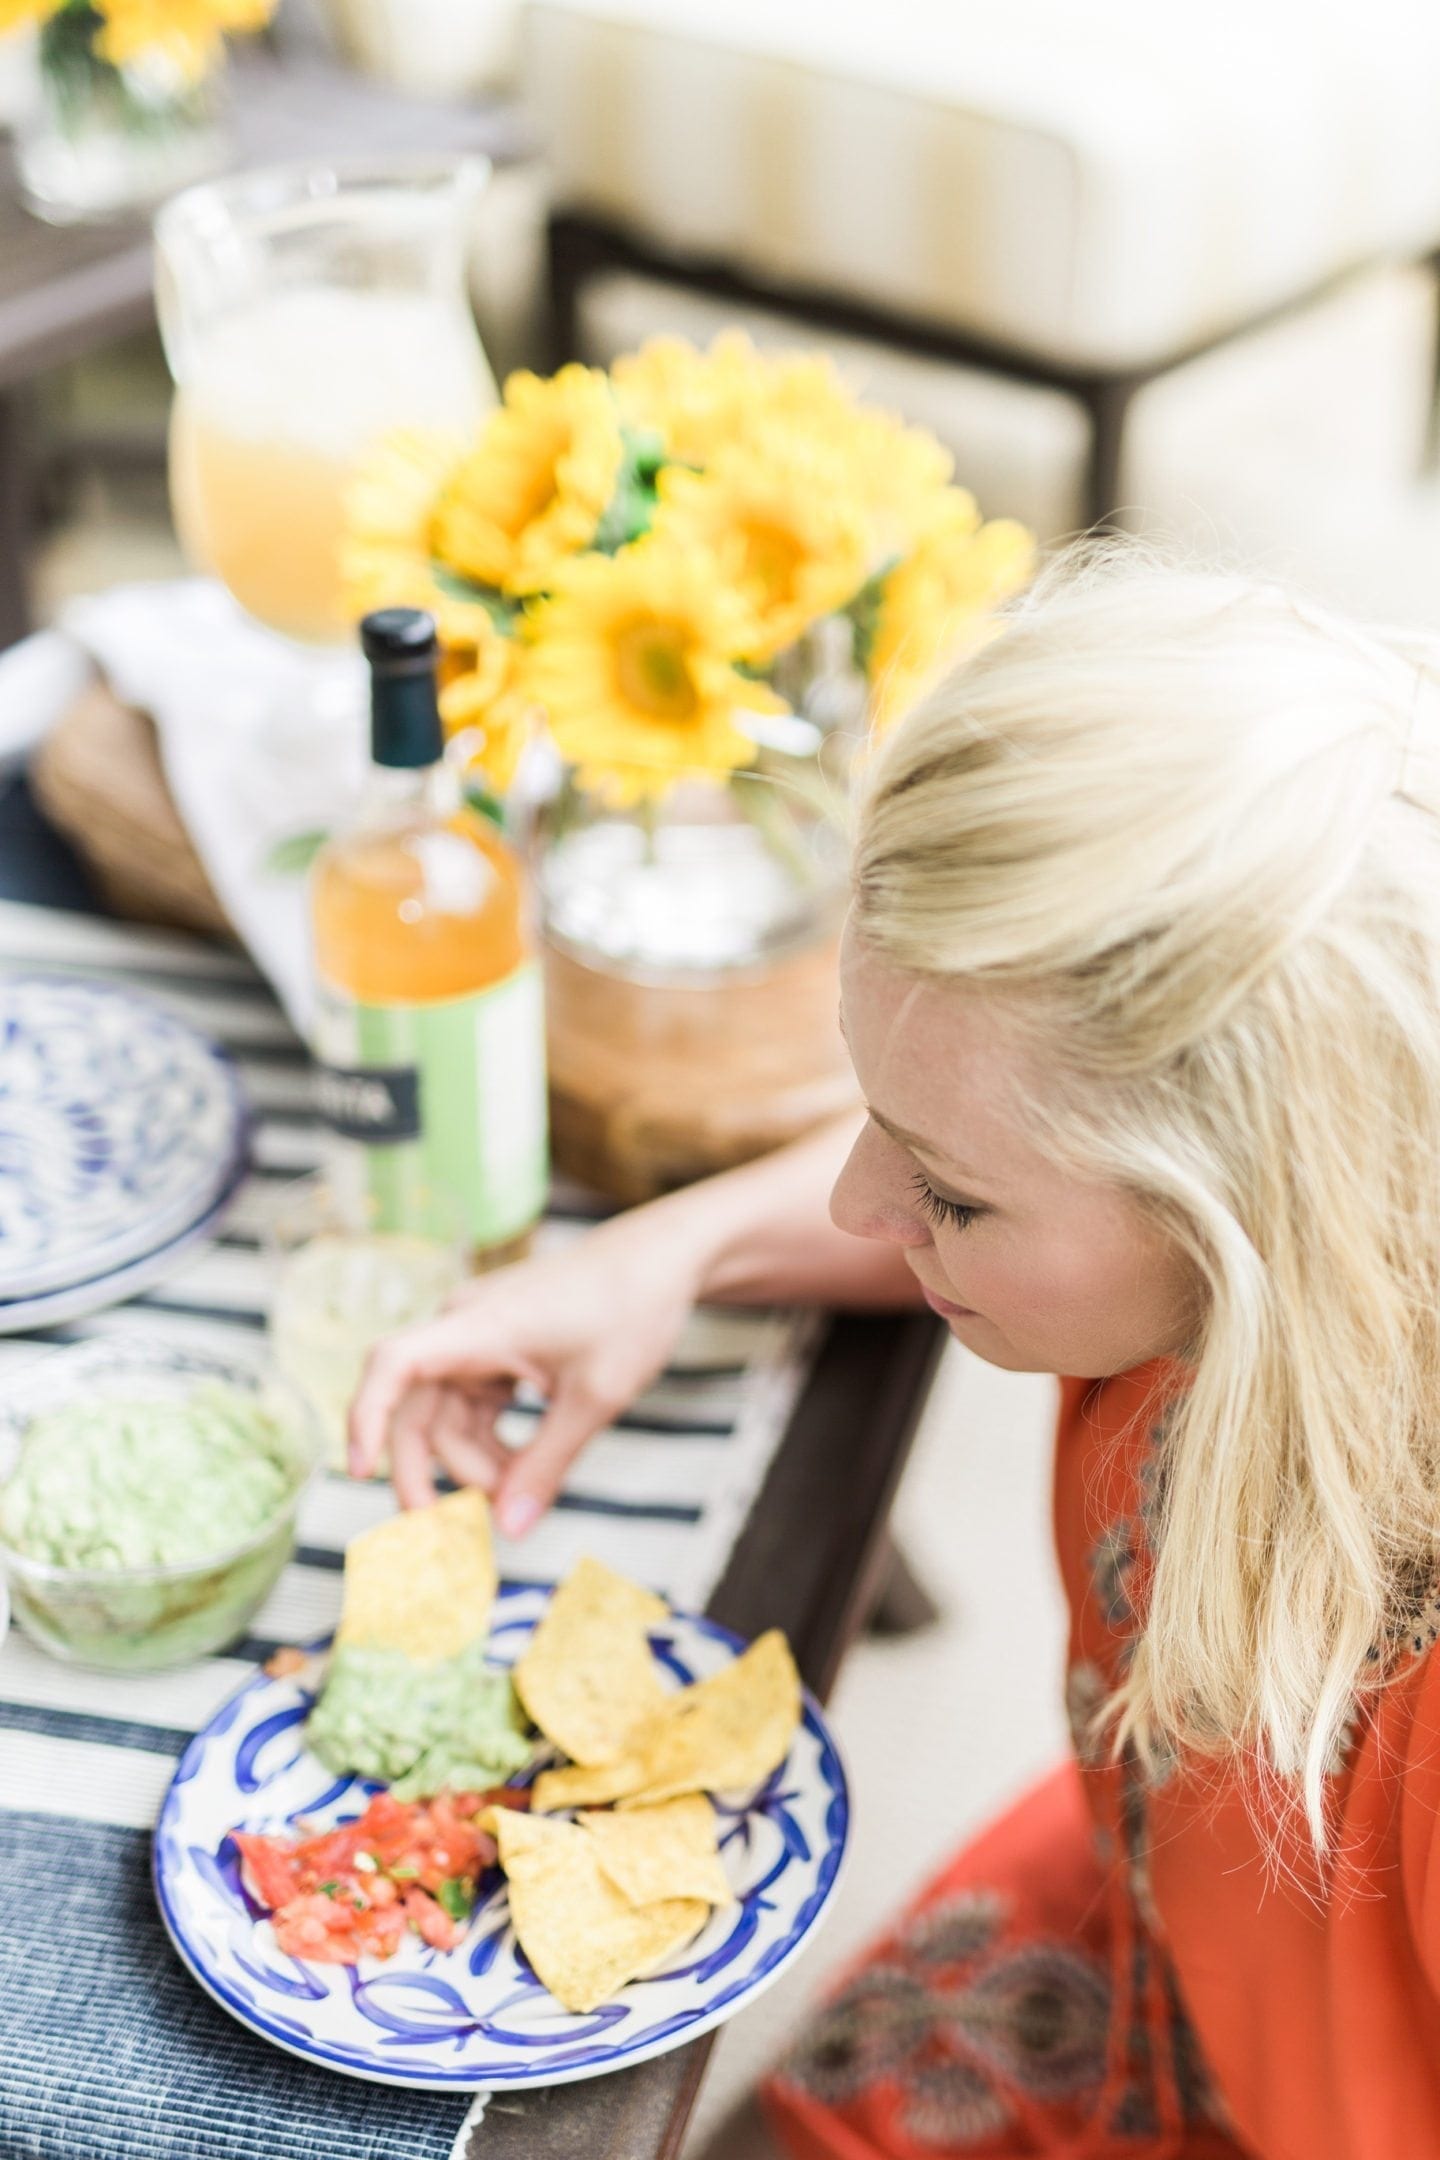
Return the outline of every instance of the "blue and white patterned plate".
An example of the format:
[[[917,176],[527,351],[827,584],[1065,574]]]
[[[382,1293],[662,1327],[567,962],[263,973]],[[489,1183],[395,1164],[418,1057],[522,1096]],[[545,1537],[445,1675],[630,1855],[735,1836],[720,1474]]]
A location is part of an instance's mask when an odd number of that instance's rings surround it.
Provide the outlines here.
[[[114,1273],[173,1243],[211,1212],[245,1156],[249,1126],[238,1074],[224,1050],[156,1002],[126,989],[42,976],[0,977],[0,1300],[32,1299]]]
[[[785,1763],[754,1793],[716,1798],[724,1865],[737,1897],[664,1970],[633,1983],[592,2014],[570,2014],[539,1984],[515,1942],[499,1870],[487,1873],[466,1939],[449,1953],[427,1949],[412,1933],[393,1959],[352,1969],[304,1965],[278,1952],[270,1925],[242,1891],[232,1827],[276,1833],[302,1817],[324,1828],[359,1814],[374,1786],[333,1777],[303,1748],[301,1727],[313,1700],[295,1681],[261,1675],[232,1698],[187,1748],[161,1811],[155,1839],[155,1884],[163,1920],[186,1966],[217,2002],[263,2037],[312,2062],[377,2082],[444,2090],[545,2086],[591,2078],[659,2055],[722,2023],[769,1985],[807,1942],[832,1897],[847,1842],[850,1804],[841,1760],[818,1707],[807,1696],[800,1730]],[[676,1687],[723,1668],[745,1646],[709,1620],[676,1614],[650,1638],[653,1652]],[[491,1662],[506,1667],[519,1655],[549,1601],[548,1586],[506,1584],[500,1590],[491,1638]]]
[[[204,1240],[217,1234],[248,1172],[243,1158],[211,1209],[177,1239],[114,1271],[30,1298],[0,1300],[0,1335],[28,1334],[90,1315],[134,1298],[164,1283]]]

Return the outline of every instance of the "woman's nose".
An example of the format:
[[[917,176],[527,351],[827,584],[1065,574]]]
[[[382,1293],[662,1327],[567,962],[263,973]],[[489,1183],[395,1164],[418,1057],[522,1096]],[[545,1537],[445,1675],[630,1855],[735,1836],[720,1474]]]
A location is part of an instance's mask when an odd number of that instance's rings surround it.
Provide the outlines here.
[[[850,1234],[905,1247],[918,1247],[931,1243],[929,1226],[911,1200],[904,1151],[869,1121],[856,1140],[831,1193],[830,1213],[835,1225]]]

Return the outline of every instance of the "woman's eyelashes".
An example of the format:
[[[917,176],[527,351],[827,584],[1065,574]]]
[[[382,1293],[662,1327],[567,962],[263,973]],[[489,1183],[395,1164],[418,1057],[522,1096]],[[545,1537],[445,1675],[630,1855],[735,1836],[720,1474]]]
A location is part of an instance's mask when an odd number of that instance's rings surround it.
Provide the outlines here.
[[[936,1192],[921,1172],[917,1171],[912,1176],[912,1187],[924,1212],[936,1226],[947,1222],[959,1229],[966,1229],[984,1210],[977,1206],[955,1202]]]

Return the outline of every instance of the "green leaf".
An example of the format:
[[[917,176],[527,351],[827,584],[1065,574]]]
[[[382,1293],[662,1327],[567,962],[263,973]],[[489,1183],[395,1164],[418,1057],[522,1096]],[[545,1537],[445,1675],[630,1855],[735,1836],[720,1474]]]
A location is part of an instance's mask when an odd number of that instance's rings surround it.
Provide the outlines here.
[[[482,605],[496,629],[503,635],[514,636],[520,606],[495,589],[476,583],[437,561],[432,561],[431,570],[436,585],[452,598]]]
[[[845,608],[855,627],[855,663],[868,678],[874,641],[879,622],[885,581],[903,558],[898,554],[888,559],[867,579]]]
[[[620,481],[598,526],[592,545],[596,552],[612,555],[639,538],[650,528],[657,499],[655,491],[636,478],[631,477]]]
[[[331,1879],[320,1883],[317,1887],[319,1893],[333,1899],[339,1894],[341,1886],[338,1880]]]
[[[328,829],[316,828],[285,836],[273,845],[264,858],[263,867],[266,874],[274,876],[293,876],[303,874],[330,837]]]
[[[591,546],[598,552],[612,554],[642,536],[651,526],[657,499],[656,477],[666,461],[660,437],[651,431],[622,428],[623,457],[612,494]]]
[[[627,455],[637,473],[651,482],[668,459],[662,436],[655,430],[624,426],[621,432]]]
[[[447,1878],[441,1882],[436,1893],[437,1901],[453,1921],[458,1923],[468,1918],[472,1908],[473,1894],[468,1884],[463,1879]]]
[[[503,834],[507,828],[506,812],[503,799],[486,784],[472,775],[467,775],[463,787],[464,798],[468,806],[478,815],[488,820]]]

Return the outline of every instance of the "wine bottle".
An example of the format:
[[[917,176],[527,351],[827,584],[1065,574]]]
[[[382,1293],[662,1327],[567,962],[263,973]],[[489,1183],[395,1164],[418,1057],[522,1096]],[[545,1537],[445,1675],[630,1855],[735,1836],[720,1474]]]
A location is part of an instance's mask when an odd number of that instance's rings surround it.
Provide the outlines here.
[[[437,687],[438,644],[433,619],[421,609],[385,608],[364,618],[360,639],[371,669],[371,774],[354,825],[329,839],[312,866],[311,907],[317,998],[315,1037],[321,1112],[334,1134],[338,1176],[363,1191],[371,1228],[454,1236],[457,1224],[479,1263],[513,1256],[543,1208],[548,1173],[542,981],[532,936],[522,862],[492,821],[469,809],[445,756]]]

